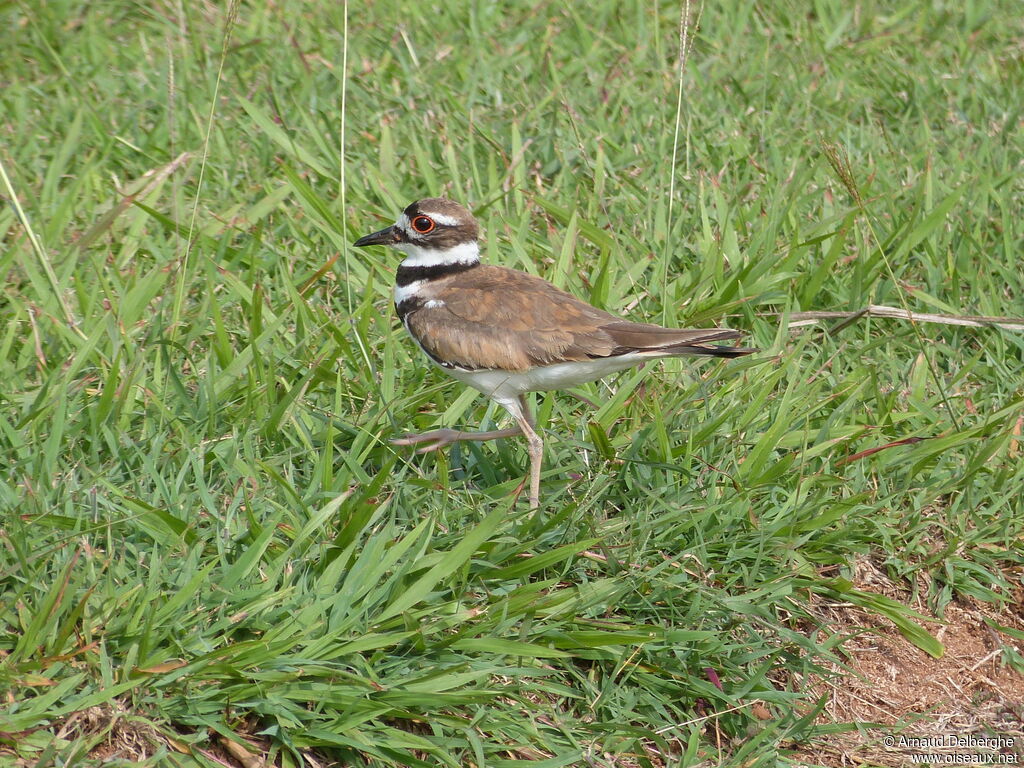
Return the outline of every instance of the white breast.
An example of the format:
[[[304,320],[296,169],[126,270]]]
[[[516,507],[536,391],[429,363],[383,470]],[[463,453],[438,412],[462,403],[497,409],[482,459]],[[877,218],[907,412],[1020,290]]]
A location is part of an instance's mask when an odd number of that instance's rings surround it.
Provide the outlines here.
[[[416,295],[420,292],[428,281],[424,280],[418,280],[403,286],[394,285],[394,302],[396,306],[400,304],[406,299]]]

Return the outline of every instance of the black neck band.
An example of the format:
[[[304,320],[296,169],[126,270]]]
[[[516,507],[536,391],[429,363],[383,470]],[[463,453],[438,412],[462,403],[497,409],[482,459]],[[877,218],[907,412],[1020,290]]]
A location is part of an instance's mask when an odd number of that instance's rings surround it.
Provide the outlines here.
[[[481,265],[477,259],[473,261],[463,261],[426,266],[399,266],[396,273],[396,284],[399,288],[421,280],[433,280],[466,271]]]

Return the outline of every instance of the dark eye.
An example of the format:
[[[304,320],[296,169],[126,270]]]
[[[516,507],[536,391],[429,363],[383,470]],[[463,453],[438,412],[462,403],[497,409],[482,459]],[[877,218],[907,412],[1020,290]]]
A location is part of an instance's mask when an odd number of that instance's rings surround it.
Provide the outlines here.
[[[412,226],[418,233],[425,234],[433,230],[435,226],[435,222],[430,218],[426,216],[418,216],[412,219]]]

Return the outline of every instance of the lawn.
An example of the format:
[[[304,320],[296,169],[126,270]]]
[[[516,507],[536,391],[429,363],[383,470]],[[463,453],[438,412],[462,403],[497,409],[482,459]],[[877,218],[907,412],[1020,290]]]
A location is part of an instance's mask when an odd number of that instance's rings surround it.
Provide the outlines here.
[[[839,715],[827,692],[865,683],[854,647],[899,640],[923,668],[944,664],[969,615],[987,639],[984,673],[1010,691],[1024,672],[1024,267],[1023,17],[1017,2],[667,2],[239,3],[20,1],[0,4],[0,273],[0,704],[0,765],[309,766],[762,766],[833,763],[827,745],[926,727],[897,718]],[[388,441],[408,431],[506,426],[504,412],[429,364],[396,321],[390,297],[397,254],[350,242],[389,223],[412,199],[443,194],[471,206],[484,228],[484,260],[535,273],[604,309],[662,325],[736,327],[762,352],[739,360],[659,363],[534,401],[547,446],[539,510],[516,493],[529,465],[523,439],[459,446],[423,457]],[[1024,711],[964,693],[959,707],[1024,756]]]

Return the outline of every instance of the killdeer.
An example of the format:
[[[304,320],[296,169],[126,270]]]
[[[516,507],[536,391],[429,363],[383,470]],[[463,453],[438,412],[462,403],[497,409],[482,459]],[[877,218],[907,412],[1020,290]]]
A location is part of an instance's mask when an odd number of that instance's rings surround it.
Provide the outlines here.
[[[483,441],[523,434],[527,438],[530,461],[530,506],[538,507],[543,445],[527,406],[524,393],[568,388],[592,381],[653,359],[684,356],[739,357],[759,350],[709,344],[741,337],[739,332],[726,329],[671,329],[651,324],[631,322],[587,304],[538,277],[509,268],[480,264],[477,221],[465,207],[445,198],[428,198],[411,203],[391,226],[359,238],[353,246],[387,245],[406,255],[397,270],[394,294],[395,311],[407,330],[426,355],[452,377],[480,391],[508,410],[517,426],[480,433],[441,429],[392,440],[396,445],[418,445],[420,453],[436,450],[458,441]]]

